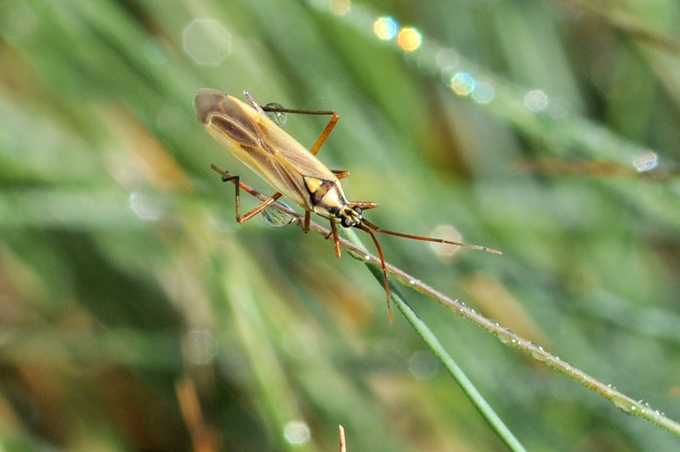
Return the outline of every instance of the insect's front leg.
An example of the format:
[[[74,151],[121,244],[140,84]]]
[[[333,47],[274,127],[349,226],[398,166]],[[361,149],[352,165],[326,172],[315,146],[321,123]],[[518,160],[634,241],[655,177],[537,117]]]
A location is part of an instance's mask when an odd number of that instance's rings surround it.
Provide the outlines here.
[[[247,90],[245,92],[244,90],[244,95],[253,108],[254,108],[260,113],[264,113],[264,111],[250,94]]]
[[[355,207],[359,207],[363,210],[367,210],[372,209],[379,207],[379,203],[375,202],[355,201],[349,201],[349,205],[353,208]]]
[[[347,177],[350,175],[349,171],[341,170],[331,170],[331,171],[338,179],[342,179]]]
[[[338,233],[337,229],[337,225],[333,219],[330,219],[331,232],[330,233],[326,238],[327,240],[331,235],[333,238],[336,256],[339,258],[341,257],[341,251]]]
[[[304,221],[302,225],[302,228],[304,233],[308,233],[310,229],[311,220],[311,216],[310,211],[305,210],[305,214]]]

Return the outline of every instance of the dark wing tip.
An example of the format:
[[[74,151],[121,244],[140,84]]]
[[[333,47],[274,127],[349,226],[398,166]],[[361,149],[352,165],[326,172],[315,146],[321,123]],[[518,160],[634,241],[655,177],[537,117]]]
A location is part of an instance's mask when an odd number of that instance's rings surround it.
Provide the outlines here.
[[[193,104],[197,117],[202,124],[207,124],[210,114],[214,112],[216,107],[221,99],[224,99],[227,95],[217,90],[209,88],[201,88],[198,92],[195,97]]]

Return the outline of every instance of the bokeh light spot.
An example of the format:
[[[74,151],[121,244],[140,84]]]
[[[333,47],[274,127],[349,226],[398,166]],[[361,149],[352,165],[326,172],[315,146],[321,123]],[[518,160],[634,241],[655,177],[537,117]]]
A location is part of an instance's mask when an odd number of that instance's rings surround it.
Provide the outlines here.
[[[136,215],[141,219],[148,221],[156,221],[163,213],[162,209],[151,201],[148,197],[141,193],[137,192],[131,192],[129,198],[130,206]]]
[[[525,96],[524,101],[525,106],[532,112],[538,112],[543,110],[547,107],[549,103],[549,99],[546,93],[541,90],[530,90]]]
[[[338,16],[342,16],[349,12],[351,4],[350,0],[330,0],[329,7],[332,13]]]
[[[462,240],[462,236],[458,230],[452,225],[440,225],[434,230],[430,236],[450,241],[459,242]],[[453,245],[438,243],[430,243],[430,246],[439,257],[445,260],[455,255],[461,248],[461,247]]]
[[[638,172],[645,172],[650,171],[654,169],[658,166],[658,154],[650,150],[645,150],[634,156],[633,161],[633,165]]]
[[[312,329],[304,325],[292,326],[284,335],[283,342],[284,347],[291,356],[298,358],[307,358],[313,355],[316,351],[318,347],[318,337]]]
[[[287,441],[292,444],[297,445],[301,445],[306,443],[310,440],[311,436],[311,432],[308,425],[304,422],[299,420],[289,421],[284,428],[284,435]]]
[[[375,21],[374,26],[374,31],[377,36],[381,39],[385,40],[389,40],[393,39],[397,35],[398,29],[398,24],[393,18],[389,17],[382,17]]]
[[[404,28],[398,33],[397,40],[401,48],[406,51],[414,51],[418,49],[421,44],[421,36],[419,32],[414,28]]]
[[[451,79],[450,85],[452,90],[457,94],[462,96],[466,96],[472,93],[475,88],[475,79],[469,73],[463,72],[457,72]]]
[[[437,52],[436,57],[436,63],[441,70],[444,71],[449,70],[458,66],[460,58],[458,53],[455,50],[447,48],[442,48]]]
[[[196,64],[203,65],[216,66],[231,54],[231,35],[217,20],[211,19],[197,19],[190,23],[183,31],[183,49],[192,59]]]
[[[434,376],[438,369],[438,360],[430,351],[420,351],[413,354],[409,359],[409,370],[412,375],[419,380],[429,380]]]
[[[495,87],[490,81],[486,80],[477,80],[475,87],[472,93],[472,97],[477,103],[482,104],[487,104],[493,100],[495,96]]]
[[[560,98],[552,98],[549,103],[546,109],[546,113],[554,120],[561,120],[567,117],[570,111],[570,107],[568,102],[564,99]]]
[[[217,354],[217,344],[213,335],[210,331],[203,329],[194,329],[189,332],[184,343],[184,349],[185,355],[188,361],[193,364],[206,364],[212,361]]]

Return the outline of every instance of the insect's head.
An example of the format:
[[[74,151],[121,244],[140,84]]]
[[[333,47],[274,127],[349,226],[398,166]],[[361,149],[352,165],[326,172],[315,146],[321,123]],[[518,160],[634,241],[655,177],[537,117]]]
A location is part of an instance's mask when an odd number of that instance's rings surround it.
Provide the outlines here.
[[[346,228],[353,227],[360,225],[363,221],[362,216],[362,211],[361,207],[357,206],[351,207],[348,205],[344,205],[340,210],[337,215],[340,220],[341,225]]]

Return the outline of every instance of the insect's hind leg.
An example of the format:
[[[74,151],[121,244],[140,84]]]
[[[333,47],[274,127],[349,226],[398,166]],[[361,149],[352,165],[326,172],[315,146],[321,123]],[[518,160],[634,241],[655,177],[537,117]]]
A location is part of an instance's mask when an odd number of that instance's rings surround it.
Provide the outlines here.
[[[232,182],[235,187],[235,200],[236,220],[240,225],[246,222],[263,211],[278,200],[282,195],[281,193],[277,192],[268,199],[249,212],[242,216],[240,213],[240,189],[243,189],[251,195],[256,196],[256,193],[249,187],[240,183],[240,177],[237,175],[232,175],[211,164],[212,169],[222,176],[222,182]]]

